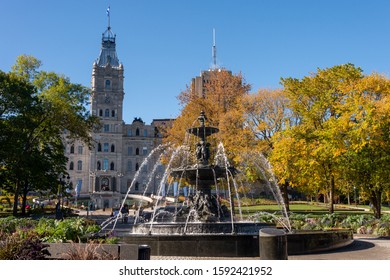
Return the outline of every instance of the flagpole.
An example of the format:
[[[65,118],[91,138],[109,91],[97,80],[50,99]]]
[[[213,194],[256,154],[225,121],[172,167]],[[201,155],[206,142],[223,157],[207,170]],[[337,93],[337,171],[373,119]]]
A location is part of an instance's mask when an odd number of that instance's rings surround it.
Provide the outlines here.
[[[107,9],[108,23],[108,30],[110,30],[110,7],[109,5]]]

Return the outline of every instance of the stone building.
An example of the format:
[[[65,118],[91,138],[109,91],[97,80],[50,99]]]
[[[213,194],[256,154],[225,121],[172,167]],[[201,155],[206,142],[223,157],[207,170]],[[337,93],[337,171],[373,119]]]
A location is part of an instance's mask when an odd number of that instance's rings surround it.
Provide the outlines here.
[[[149,156],[151,151],[161,143],[161,134],[159,130],[159,126],[168,124],[171,120],[167,119],[156,119],[149,125],[145,124],[141,118],[135,118],[131,124],[126,124],[123,120],[123,101],[125,96],[124,87],[124,66],[120,62],[116,52],[116,38],[109,25],[107,29],[102,35],[102,44],[98,59],[93,63],[92,72],[90,107],[91,114],[99,117],[101,121],[101,129],[92,133],[94,146],[91,150],[83,143],[79,141],[67,143],[65,152],[68,159],[68,171],[77,197],[90,199],[91,203],[99,208],[119,207],[131,185],[130,194],[141,194],[145,192],[146,183],[151,180],[150,189],[146,190],[146,195],[152,194],[156,186],[156,178],[148,178],[149,174],[158,158],[153,158],[140,170],[143,161]],[[156,177],[161,176],[164,171],[164,166],[158,166]],[[133,182],[135,176],[138,171],[138,180]]]

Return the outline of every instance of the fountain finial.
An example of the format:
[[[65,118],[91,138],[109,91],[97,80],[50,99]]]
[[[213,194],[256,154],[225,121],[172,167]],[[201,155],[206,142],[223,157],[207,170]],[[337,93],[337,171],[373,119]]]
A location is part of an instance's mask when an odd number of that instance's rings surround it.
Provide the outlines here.
[[[201,127],[204,127],[205,126],[205,122],[207,119],[206,115],[205,117],[205,112],[202,110],[200,113],[200,117],[199,115],[198,119],[201,125]]]

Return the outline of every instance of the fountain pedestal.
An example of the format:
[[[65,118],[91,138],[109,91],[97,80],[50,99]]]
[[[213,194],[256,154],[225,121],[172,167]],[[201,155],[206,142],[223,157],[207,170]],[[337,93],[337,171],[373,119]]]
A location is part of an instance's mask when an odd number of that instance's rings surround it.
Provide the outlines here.
[[[189,198],[189,213],[194,213],[197,220],[205,222],[212,222],[223,221],[230,216],[227,208],[220,203],[216,197],[211,194],[211,185],[216,185],[217,179],[225,177],[228,171],[225,167],[221,167],[217,165],[209,165],[210,153],[210,145],[207,141],[207,137],[219,131],[218,128],[207,126],[205,126],[206,117],[203,110],[198,118],[200,123],[199,127],[190,128],[186,131],[200,138],[199,142],[196,145],[195,155],[198,162],[193,166],[187,166],[175,169],[171,171],[170,175],[175,178],[185,178],[189,184],[195,186],[196,192],[194,196]]]

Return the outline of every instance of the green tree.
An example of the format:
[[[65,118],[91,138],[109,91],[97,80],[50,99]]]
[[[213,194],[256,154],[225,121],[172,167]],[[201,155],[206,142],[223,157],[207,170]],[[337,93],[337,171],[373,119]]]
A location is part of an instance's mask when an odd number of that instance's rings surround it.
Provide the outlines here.
[[[14,215],[17,215],[17,207],[20,195],[22,199],[22,205],[26,205],[26,196],[29,190],[44,190],[57,193],[60,175],[66,172],[66,158],[64,154],[64,142],[77,138],[92,146],[90,133],[98,123],[98,118],[89,115],[86,109],[89,93],[88,89],[80,85],[71,83],[68,78],[53,72],[39,71],[40,61],[30,56],[20,56],[9,74],[3,74],[4,81],[1,85],[1,128],[5,130],[0,144],[7,149],[1,149],[4,154],[4,159],[1,163],[0,175],[3,179],[2,187],[11,191],[14,195]]]

